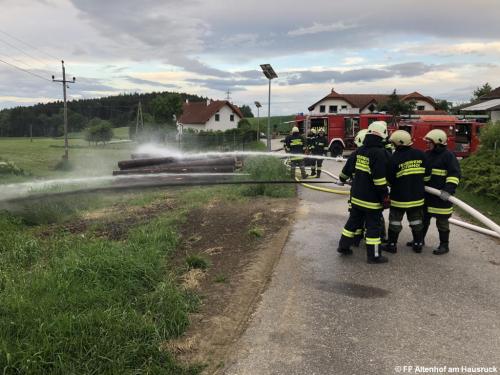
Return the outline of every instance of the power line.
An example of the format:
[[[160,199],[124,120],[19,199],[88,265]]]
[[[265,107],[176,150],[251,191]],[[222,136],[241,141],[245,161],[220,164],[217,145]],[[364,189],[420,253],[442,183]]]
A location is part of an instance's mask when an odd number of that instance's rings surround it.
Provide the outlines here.
[[[0,29],[0,33],[1,33],[19,42],[40,52],[48,57],[58,60],[60,59],[48,53],[47,53],[40,49],[8,33]]]
[[[46,65],[46,62],[43,61],[35,56],[32,55],[28,53],[22,49],[11,43],[4,40],[0,38],[0,42],[2,42],[7,45],[19,51],[29,57],[40,62],[44,65]]]
[[[0,62],[10,66],[14,68],[29,74],[36,77],[47,81],[52,82],[51,80],[44,77],[28,70],[26,69],[24,69],[16,65],[0,59]]]

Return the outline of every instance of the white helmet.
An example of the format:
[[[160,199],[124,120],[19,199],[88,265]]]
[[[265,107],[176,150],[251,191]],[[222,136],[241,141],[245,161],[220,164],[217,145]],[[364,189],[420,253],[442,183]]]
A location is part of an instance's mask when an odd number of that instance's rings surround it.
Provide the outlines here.
[[[384,121],[376,121],[372,123],[371,123],[368,128],[368,134],[373,134],[379,136],[384,139],[387,138],[388,133],[387,130],[387,123]]]
[[[298,133],[299,132],[299,128],[296,126],[295,125],[292,129],[292,133]]]
[[[367,129],[361,129],[356,135],[354,139],[354,143],[355,143],[357,147],[361,147],[363,145],[364,139],[368,131]]]

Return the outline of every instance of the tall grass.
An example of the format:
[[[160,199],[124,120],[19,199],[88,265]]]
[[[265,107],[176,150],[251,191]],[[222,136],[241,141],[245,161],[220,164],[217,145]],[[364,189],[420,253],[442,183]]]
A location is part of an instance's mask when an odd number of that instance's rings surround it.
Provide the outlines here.
[[[281,160],[273,157],[262,157],[257,157],[245,159],[244,172],[250,174],[249,179],[254,180],[263,181],[290,180],[289,172]],[[242,194],[248,196],[256,196],[260,195],[272,197],[293,197],[295,194],[295,187],[291,184],[261,184],[257,185],[246,185],[241,187]]]
[[[194,373],[196,369],[188,369],[178,366],[168,353],[159,350],[160,342],[182,334],[188,323],[188,313],[196,306],[196,299],[177,288],[168,265],[168,256],[175,248],[178,242],[176,231],[177,220],[170,216],[161,217],[130,232],[126,243],[95,239],[87,240],[77,236],[65,235],[49,241],[40,240],[30,235],[19,219],[0,213],[0,358],[0,366],[6,374],[88,374],[135,374],[139,373],[172,374]]]

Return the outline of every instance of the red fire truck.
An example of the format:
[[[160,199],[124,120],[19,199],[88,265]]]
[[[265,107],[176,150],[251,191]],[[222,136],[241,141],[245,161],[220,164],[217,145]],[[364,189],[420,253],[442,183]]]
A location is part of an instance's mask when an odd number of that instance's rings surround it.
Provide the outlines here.
[[[390,124],[393,116],[385,114],[341,114],[319,115],[306,115],[300,114],[295,117],[295,124],[303,135],[313,128],[317,129],[322,128],[325,130],[329,143],[329,149],[332,156],[337,156],[342,155],[343,151],[355,148],[354,141],[354,137],[360,129],[367,129],[370,124],[375,121],[385,121]]]
[[[476,151],[479,146],[479,137],[480,129],[484,124],[473,121],[459,120],[454,116],[421,116],[417,119],[398,119],[394,125],[392,115],[384,114],[340,114],[318,115],[306,115],[300,114],[295,117],[295,124],[304,135],[312,128],[324,128],[329,142],[329,149],[332,156],[342,155],[343,151],[355,148],[354,137],[359,130],[368,128],[369,124],[375,121],[386,121],[389,125],[389,134],[398,129],[407,130],[412,136],[414,143],[414,147],[425,151],[427,147],[424,137],[431,129],[442,129],[448,134],[448,149],[454,152],[456,156],[465,157]]]
[[[420,118],[415,120],[400,120],[397,128],[408,131],[411,135],[414,143],[413,147],[423,150],[428,149],[424,139],[425,135],[432,129],[440,129],[446,132],[448,136],[448,141],[447,146],[449,150],[454,152],[457,157],[467,157],[472,153],[476,152],[479,146],[479,136],[481,128],[485,124],[473,121],[459,120],[454,116],[420,116]]]

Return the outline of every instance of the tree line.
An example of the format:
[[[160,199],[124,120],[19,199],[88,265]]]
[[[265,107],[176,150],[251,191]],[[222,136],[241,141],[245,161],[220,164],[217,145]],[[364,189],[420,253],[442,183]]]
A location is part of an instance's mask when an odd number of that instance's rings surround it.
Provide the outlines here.
[[[97,120],[105,121],[112,127],[135,126],[138,105],[141,101],[144,123],[153,128],[176,125],[173,115],[179,116],[182,111],[182,104],[187,100],[194,102],[207,100],[208,98],[185,93],[164,92],[123,94],[100,98],[74,100],[68,102],[68,132],[81,132],[89,126],[89,122],[94,120],[94,125]],[[0,110],[0,137],[23,137],[32,135],[36,137],[57,137],[63,135],[63,101],[57,101],[44,104],[38,104],[28,107],[18,107]],[[242,106],[245,116],[252,117],[250,106]]]

